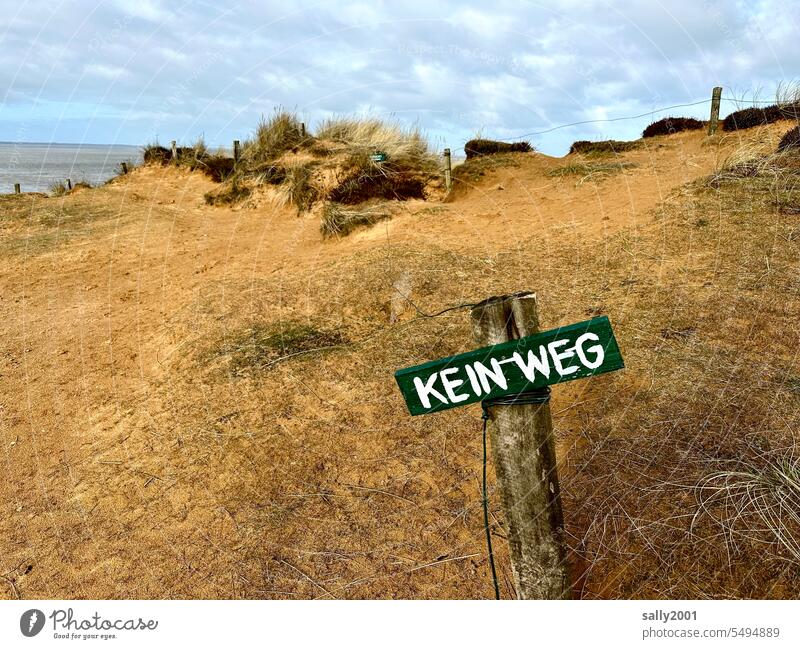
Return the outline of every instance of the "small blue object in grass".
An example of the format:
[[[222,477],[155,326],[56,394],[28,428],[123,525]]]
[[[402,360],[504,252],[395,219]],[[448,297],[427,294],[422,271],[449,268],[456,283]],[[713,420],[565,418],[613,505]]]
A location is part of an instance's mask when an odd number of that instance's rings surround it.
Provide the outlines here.
[[[382,162],[386,161],[387,157],[386,153],[382,152],[377,152],[372,154],[371,155],[370,157],[372,162]]]

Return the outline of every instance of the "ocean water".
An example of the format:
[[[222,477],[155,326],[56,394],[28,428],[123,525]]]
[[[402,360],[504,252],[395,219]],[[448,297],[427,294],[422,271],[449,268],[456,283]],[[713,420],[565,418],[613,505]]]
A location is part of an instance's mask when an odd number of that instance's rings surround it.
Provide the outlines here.
[[[69,179],[74,183],[86,181],[94,185],[102,183],[115,175],[119,169],[120,162],[127,161],[137,163],[141,161],[141,148],[136,146],[114,145],[78,144],[0,143],[0,194],[14,192],[14,183],[20,183],[22,192],[47,192],[53,183]]]

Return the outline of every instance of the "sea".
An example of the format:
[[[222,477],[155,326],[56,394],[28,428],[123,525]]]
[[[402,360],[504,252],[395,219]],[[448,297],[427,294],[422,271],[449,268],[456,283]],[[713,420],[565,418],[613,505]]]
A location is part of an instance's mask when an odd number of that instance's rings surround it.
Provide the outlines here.
[[[14,193],[14,183],[19,183],[22,192],[48,192],[53,184],[59,182],[66,183],[68,178],[74,184],[81,181],[96,185],[101,184],[118,173],[121,161],[137,164],[141,161],[142,152],[140,146],[93,144],[57,144],[0,142],[0,194]]]

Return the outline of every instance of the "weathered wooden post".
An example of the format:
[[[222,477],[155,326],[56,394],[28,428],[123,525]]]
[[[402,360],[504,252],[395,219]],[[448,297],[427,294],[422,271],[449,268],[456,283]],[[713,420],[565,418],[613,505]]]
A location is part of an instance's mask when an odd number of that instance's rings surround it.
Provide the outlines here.
[[[306,127],[305,123],[301,123],[300,125],[301,137],[304,138],[306,137]]]
[[[448,193],[451,189],[452,182],[451,175],[451,153],[449,148],[444,148],[444,166],[445,184],[446,190]]]
[[[177,161],[177,144],[176,140],[172,140],[171,143],[171,153],[172,159],[173,161]]]
[[[519,599],[569,599],[570,593],[563,518],[556,464],[555,447],[549,403],[518,405],[488,405],[492,452],[508,530],[512,569]],[[536,295],[532,293],[519,293],[514,295],[490,298],[473,307],[471,315],[474,340],[483,347],[535,334],[539,331]]]
[[[233,155],[234,163],[238,163],[240,155],[240,142],[238,139],[233,141]]]
[[[490,429],[495,468],[508,531],[511,562],[518,596],[522,599],[567,599],[570,595],[564,528],[549,400],[549,386],[623,369],[624,363],[608,317],[602,316],[543,332],[539,332],[535,294],[524,292],[508,296],[492,297],[472,307],[471,317],[474,338],[483,348],[397,370],[395,379],[412,416],[425,415],[480,402],[483,408],[484,430],[484,463],[486,446],[485,430]],[[492,556],[484,471],[484,520],[490,564]]]
[[[708,135],[713,135],[716,133],[718,126],[722,88],[723,87],[714,87],[712,93],[712,100],[711,104],[709,126],[708,131]]]
[[[127,163],[123,161],[120,164],[123,176],[124,175],[128,173],[128,168]]]
[[[72,190],[72,184],[71,179],[67,178],[66,180],[67,190]]]
[[[21,192],[20,184],[19,183],[15,183],[14,186],[14,193],[16,194],[20,194]]]

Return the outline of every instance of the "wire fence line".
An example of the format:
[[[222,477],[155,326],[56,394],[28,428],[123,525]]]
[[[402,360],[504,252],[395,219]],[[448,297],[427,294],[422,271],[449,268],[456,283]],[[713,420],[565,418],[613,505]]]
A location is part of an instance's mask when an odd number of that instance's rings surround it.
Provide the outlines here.
[[[638,119],[654,115],[665,111],[711,103],[712,99],[708,98],[692,102],[673,105],[650,110],[637,115],[578,121],[559,125],[543,130],[516,135],[508,138],[495,138],[499,141],[504,142],[508,142],[533,136],[542,135],[566,128],[582,125],[615,122]],[[730,102],[737,106],[742,104],[761,105],[768,105],[775,104],[776,101],[749,99],[743,99],[727,97],[721,97],[720,100]],[[462,144],[466,144],[466,139]]]

